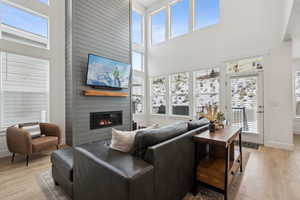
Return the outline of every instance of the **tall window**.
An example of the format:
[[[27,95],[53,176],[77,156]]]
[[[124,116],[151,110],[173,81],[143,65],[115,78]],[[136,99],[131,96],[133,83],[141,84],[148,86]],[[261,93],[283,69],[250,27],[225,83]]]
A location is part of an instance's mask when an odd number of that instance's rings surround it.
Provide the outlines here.
[[[175,3],[170,6],[170,16],[171,34],[171,38],[172,38],[188,33],[189,23],[189,0],[179,0],[179,1]]]
[[[167,81],[166,77],[156,77],[158,78],[154,78],[151,80],[151,84],[152,94],[151,93],[152,101],[152,113],[155,114],[166,114],[166,103],[167,89],[166,91],[167,85]]]
[[[300,117],[300,71],[296,71],[295,84],[295,90],[296,106],[296,116],[299,117]]]
[[[195,12],[194,10],[195,16],[194,15],[195,20],[195,29],[199,29],[212,25],[219,23],[219,0],[195,0],[195,8],[194,6]]]
[[[171,83],[170,81],[171,87],[171,110],[173,115],[179,115],[188,116],[189,114],[189,101],[190,103],[189,96],[189,74],[187,73],[176,73],[178,74],[171,75]]]
[[[137,11],[132,11],[132,43],[141,44],[142,44],[143,40],[143,16],[136,12]]]
[[[144,112],[144,80],[142,78],[135,76],[133,76],[132,91],[132,95],[133,113],[135,114],[139,114]]]
[[[48,37],[48,21],[46,18],[33,14],[21,9],[12,6],[8,4],[2,3],[0,4],[1,18],[1,23],[4,25],[24,31],[46,38]]]
[[[204,112],[204,107],[210,105],[215,105],[219,106],[220,96],[219,91],[220,93],[220,86],[219,79],[220,75],[218,67],[213,69],[203,70],[195,72],[194,73],[194,98],[195,111],[196,113],[200,113]]]
[[[1,83],[2,87],[0,91],[0,117],[1,115],[0,123],[1,131],[8,127],[15,124],[27,122],[41,121],[41,117],[42,113],[48,113],[49,105],[49,62],[44,60],[9,53],[1,52],[2,59],[1,68]]]
[[[143,57],[143,54],[138,52],[133,51],[132,54],[132,64],[133,70],[142,71],[143,71],[143,62],[144,64],[143,59],[144,61]]]
[[[166,36],[165,27],[165,23],[166,15],[165,10],[162,10],[156,13],[151,16],[151,38],[152,44],[157,44],[162,42],[165,41],[165,34]]]

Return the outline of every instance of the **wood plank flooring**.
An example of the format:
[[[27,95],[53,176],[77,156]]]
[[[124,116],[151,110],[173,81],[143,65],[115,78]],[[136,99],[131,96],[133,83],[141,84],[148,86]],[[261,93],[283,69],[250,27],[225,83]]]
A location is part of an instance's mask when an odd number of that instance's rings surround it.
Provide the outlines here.
[[[258,150],[252,150],[238,194],[234,200],[300,200],[300,136],[295,136],[295,151],[287,151],[264,147],[263,147]],[[51,167],[50,158],[50,152],[47,153],[39,154],[32,157],[28,168],[25,164],[25,158],[21,156],[16,156],[15,162],[11,165],[10,158],[4,158],[0,159],[0,200],[45,200],[47,199],[42,192],[38,184],[36,177],[37,174]]]

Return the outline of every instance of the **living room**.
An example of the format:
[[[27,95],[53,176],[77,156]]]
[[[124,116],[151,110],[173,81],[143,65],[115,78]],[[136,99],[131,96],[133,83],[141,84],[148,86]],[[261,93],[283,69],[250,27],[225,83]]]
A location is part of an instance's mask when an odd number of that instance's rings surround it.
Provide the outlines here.
[[[274,1],[266,0],[241,1],[227,0],[96,0],[65,0],[1,0],[0,5],[0,128],[0,199],[107,199],[111,200],[156,199],[182,199],[186,200],[207,199],[299,199],[300,179],[297,175],[300,169],[300,103],[300,4],[299,0]]]

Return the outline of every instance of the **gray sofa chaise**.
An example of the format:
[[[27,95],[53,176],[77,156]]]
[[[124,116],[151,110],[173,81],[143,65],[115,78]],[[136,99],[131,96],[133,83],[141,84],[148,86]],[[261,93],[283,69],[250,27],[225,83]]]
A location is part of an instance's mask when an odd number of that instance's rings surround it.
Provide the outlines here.
[[[124,153],[109,148],[108,141],[101,141],[77,146],[73,149],[61,150],[57,151],[52,154],[52,166],[53,178],[56,184],[61,186],[74,200],[96,200],[100,199],[107,200],[181,200],[192,188],[194,183],[195,157],[195,145],[191,137],[208,129],[208,121],[204,120],[196,120],[198,121],[181,122],[156,129],[143,130],[137,133],[135,140],[135,148],[132,153]]]

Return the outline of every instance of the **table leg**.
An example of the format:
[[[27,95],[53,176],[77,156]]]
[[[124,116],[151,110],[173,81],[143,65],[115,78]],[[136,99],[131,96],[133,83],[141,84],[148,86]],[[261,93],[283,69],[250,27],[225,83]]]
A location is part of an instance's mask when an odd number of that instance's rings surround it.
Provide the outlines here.
[[[225,172],[224,176],[225,174],[224,185],[224,200],[227,200],[227,196],[228,196],[227,192],[228,188],[228,175],[229,159],[229,146],[228,146],[226,147],[225,148]]]
[[[240,172],[243,172],[243,166],[242,162],[243,164],[242,159],[242,131],[240,131],[239,134],[239,144],[240,158]]]

